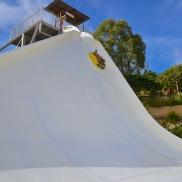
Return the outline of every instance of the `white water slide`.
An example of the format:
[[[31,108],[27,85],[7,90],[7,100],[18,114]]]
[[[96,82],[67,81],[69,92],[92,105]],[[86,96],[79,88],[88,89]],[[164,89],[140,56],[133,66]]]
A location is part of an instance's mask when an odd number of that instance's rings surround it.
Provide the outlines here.
[[[124,182],[182,182],[182,140],[171,134],[160,126],[147,112],[130,87],[113,62],[99,42],[90,37],[84,37],[80,32],[72,31],[16,50],[9,53],[5,54],[0,57],[0,182]],[[104,70],[98,69],[91,61],[87,55],[97,49],[99,53],[106,61],[106,66]]]

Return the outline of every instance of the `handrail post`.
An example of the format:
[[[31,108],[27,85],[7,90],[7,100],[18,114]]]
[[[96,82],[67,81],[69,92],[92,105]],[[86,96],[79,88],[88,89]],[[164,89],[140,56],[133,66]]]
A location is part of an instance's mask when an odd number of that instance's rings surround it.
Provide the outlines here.
[[[22,36],[21,45],[22,48],[24,46],[25,42],[25,34],[23,32]]]

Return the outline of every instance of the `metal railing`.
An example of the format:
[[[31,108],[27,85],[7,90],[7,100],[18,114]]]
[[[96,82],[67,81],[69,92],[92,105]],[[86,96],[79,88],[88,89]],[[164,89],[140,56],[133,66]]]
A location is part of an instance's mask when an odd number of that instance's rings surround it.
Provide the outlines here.
[[[23,21],[15,26],[15,27],[10,30],[10,40],[12,40],[23,33],[24,32],[28,30],[29,28],[35,24],[40,21],[44,21],[49,24],[55,27],[55,28],[59,28],[59,18],[50,13],[48,13],[48,12],[43,9],[45,8],[40,8],[40,9],[35,12],[35,13],[28,17]]]

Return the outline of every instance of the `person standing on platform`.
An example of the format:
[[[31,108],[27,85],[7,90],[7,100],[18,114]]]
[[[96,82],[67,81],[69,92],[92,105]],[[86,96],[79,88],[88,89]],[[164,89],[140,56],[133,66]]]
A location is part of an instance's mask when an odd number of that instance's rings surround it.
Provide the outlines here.
[[[64,23],[64,15],[63,17],[61,11],[60,14],[60,29],[59,33],[62,34],[63,33]]]
[[[60,11],[60,18],[59,16],[60,21],[59,19],[59,25],[60,26],[59,29],[60,27],[59,32],[61,35],[63,32],[63,30],[64,20],[62,15]]]

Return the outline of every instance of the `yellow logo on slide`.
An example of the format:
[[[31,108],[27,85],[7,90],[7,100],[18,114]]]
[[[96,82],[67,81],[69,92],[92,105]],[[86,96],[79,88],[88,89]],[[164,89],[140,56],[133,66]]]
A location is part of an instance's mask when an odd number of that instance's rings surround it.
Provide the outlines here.
[[[98,68],[103,70],[103,68],[104,70],[106,66],[104,58],[99,55],[97,50],[96,50],[93,52],[89,53],[89,57],[93,64]]]

